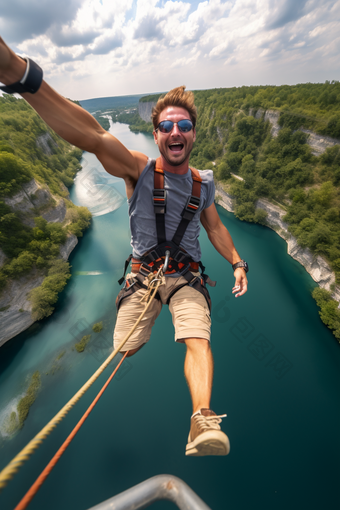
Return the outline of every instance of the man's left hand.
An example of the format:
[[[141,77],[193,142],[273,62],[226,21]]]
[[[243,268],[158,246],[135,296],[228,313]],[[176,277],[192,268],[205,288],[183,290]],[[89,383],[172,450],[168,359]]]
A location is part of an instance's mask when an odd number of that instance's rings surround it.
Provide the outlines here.
[[[238,268],[234,271],[235,281],[235,286],[233,287],[232,292],[235,296],[237,299],[237,297],[241,296],[247,292],[247,285],[248,283],[245,270],[242,268]]]

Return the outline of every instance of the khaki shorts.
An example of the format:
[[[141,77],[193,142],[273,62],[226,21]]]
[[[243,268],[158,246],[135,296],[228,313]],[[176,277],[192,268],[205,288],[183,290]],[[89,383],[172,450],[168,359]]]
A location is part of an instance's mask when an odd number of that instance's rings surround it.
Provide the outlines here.
[[[175,342],[182,342],[188,338],[203,338],[210,341],[210,336],[211,322],[209,308],[205,298],[201,293],[188,285],[185,285],[174,294],[169,303],[169,308],[171,313],[175,331]],[[165,277],[165,285],[160,286],[158,290],[161,300],[154,298],[152,303],[142,320],[135,331],[123,347],[122,351],[138,348],[149,341],[152,328],[162,308],[162,304],[166,304],[168,297],[176,287],[187,281],[182,276],[177,278]],[[145,303],[139,303],[147,290],[142,288],[122,300],[117,317],[114,333],[114,348],[117,348],[121,342],[134,325],[145,307]],[[125,278],[133,278],[135,275],[131,273]],[[197,277],[201,273],[192,273]]]

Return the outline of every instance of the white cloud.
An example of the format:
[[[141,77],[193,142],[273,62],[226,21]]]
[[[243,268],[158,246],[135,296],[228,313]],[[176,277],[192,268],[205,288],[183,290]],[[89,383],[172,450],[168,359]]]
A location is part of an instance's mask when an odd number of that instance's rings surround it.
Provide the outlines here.
[[[79,98],[165,90],[184,81],[190,88],[197,88],[254,84],[311,81],[339,78],[340,67],[337,58],[340,44],[339,37],[340,0],[207,0],[192,4],[179,0],[103,0],[63,0],[54,4],[49,0],[31,0],[28,10],[26,0],[11,0],[0,13],[0,29],[6,27],[4,34],[9,42],[16,44],[14,48],[32,56],[44,67],[45,75],[65,95]],[[19,16],[15,15],[19,8],[23,11]]]

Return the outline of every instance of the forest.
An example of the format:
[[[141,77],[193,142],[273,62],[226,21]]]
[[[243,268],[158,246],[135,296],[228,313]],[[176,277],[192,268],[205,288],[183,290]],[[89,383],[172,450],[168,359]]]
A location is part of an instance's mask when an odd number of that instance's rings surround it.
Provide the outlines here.
[[[69,145],[53,132],[24,100],[7,95],[0,98],[0,249],[6,260],[0,270],[0,291],[5,291],[7,283],[12,280],[32,272],[46,275],[42,285],[32,291],[31,298],[33,305],[33,317],[39,319],[52,313],[54,304],[70,276],[69,264],[59,258],[59,248],[66,240],[68,234],[72,233],[79,237],[90,224],[91,215],[86,208],[76,206],[69,200],[67,186],[72,186],[74,176],[81,167],[79,162],[82,155],[82,151]],[[48,187],[54,197],[64,198],[67,209],[64,223],[48,223],[41,215],[43,211],[39,207],[35,209],[34,226],[28,226],[23,215],[14,211],[5,203],[5,199],[11,197],[22,190],[22,185],[34,179],[43,187]],[[48,134],[46,140],[49,150],[42,150],[39,140]],[[53,205],[53,197],[48,205]]]
[[[264,197],[284,208],[287,214],[284,219],[289,225],[289,230],[297,239],[300,246],[307,247],[327,260],[336,276],[336,284],[340,283],[340,145],[336,145],[317,157],[307,143],[307,135],[300,127],[322,135],[340,139],[340,84],[337,80],[320,84],[307,83],[290,86],[259,86],[195,91],[195,101],[198,111],[197,136],[189,164],[200,169],[209,168],[213,170],[216,179],[222,183],[225,190],[236,198],[236,216],[241,220],[266,224],[266,211],[256,208],[256,200]],[[340,340],[340,313],[335,302],[326,291],[317,288],[313,295],[321,309],[321,318],[334,332],[335,336]],[[144,122],[137,113],[131,114],[121,113],[115,120],[128,123],[133,131],[152,131],[152,124]],[[270,123],[264,121],[263,114],[268,109],[278,112],[280,130],[277,137],[272,136]],[[145,97],[139,101],[157,101],[160,94]],[[242,177],[243,181],[234,178],[232,174]]]

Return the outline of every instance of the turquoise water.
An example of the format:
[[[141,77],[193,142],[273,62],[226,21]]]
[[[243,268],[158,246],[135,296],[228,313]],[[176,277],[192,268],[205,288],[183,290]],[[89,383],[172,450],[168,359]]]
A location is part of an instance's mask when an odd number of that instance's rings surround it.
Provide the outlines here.
[[[126,361],[86,422],[29,507],[33,510],[86,509],[156,474],[167,473],[180,477],[192,487],[213,510],[226,509],[334,509],[339,507],[339,475],[340,437],[339,432],[340,348],[330,331],[322,324],[310,292],[316,286],[302,266],[287,255],[285,242],[268,228],[239,222],[233,215],[218,207],[219,214],[229,230],[240,253],[249,263],[249,293],[236,300],[231,293],[233,278],[231,268],[211,246],[204,232],[201,239],[204,263],[211,278],[218,280],[217,288],[211,289],[213,304],[212,346],[215,359],[215,372],[212,408],[218,413],[228,413],[222,424],[231,441],[231,455],[221,458],[186,458],[184,454],[191,411],[190,399],[183,374],[184,346],[174,344],[170,312],[164,308],[154,328],[149,344],[135,356]],[[5,344],[0,352],[0,470],[40,430],[95,371],[110,351],[115,317],[114,302],[125,258],[130,253],[127,208],[123,183],[106,175],[92,155],[84,154],[84,167],[71,191],[72,199],[77,203],[87,202],[95,210],[92,225],[71,255],[72,277],[53,315]],[[1,510],[12,510],[31,485],[82,415],[109,375],[109,368],[44,443],[0,495]],[[3,422],[27,386],[27,380],[36,369],[42,373],[42,388],[20,433],[10,439],[4,432]],[[110,130],[128,147],[156,156],[157,149],[150,136],[132,134],[126,125],[116,125]],[[101,320],[105,325],[101,334],[93,334],[84,353],[78,354],[73,346],[83,335],[91,333],[91,325]],[[150,507],[159,510],[175,507],[170,502],[160,502]],[[55,360],[64,351],[63,358]]]

